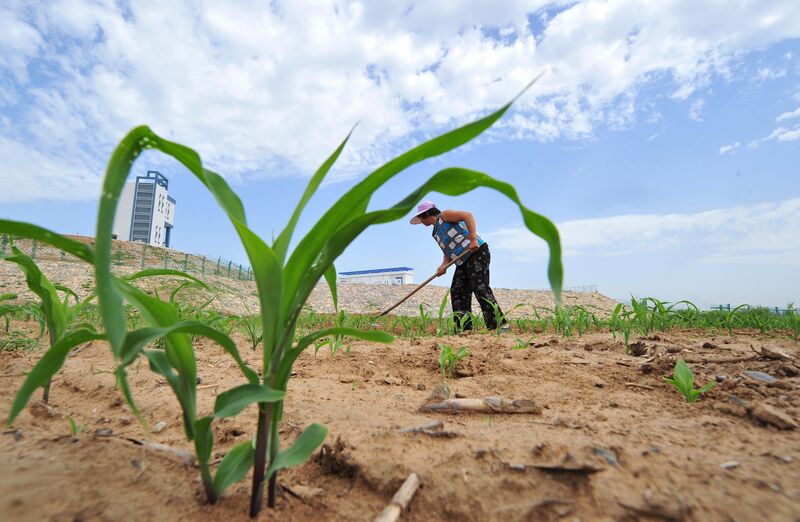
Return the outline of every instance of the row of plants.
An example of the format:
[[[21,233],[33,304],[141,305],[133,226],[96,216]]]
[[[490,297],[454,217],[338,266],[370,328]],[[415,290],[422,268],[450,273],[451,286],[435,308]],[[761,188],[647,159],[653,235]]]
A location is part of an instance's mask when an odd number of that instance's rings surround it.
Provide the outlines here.
[[[648,297],[642,299],[632,298],[629,305],[619,304],[608,317],[597,314],[582,306],[562,307],[555,309],[518,304],[510,309],[524,311],[510,318],[508,313],[503,317],[518,335],[550,332],[566,336],[581,335],[592,332],[610,332],[614,337],[621,336],[627,346],[632,333],[643,337],[654,332],[678,328],[732,333],[734,329],[766,333],[786,334],[800,339],[800,315],[790,302],[785,313],[776,313],[770,308],[739,306],[729,311],[721,310],[701,311],[689,301],[670,303]],[[418,316],[376,316],[369,314],[354,314],[341,310],[334,314],[316,312],[307,306],[298,318],[295,340],[318,329],[336,326],[360,329],[379,329],[405,339],[433,336],[440,337],[454,334],[458,331],[454,314],[446,312],[449,297],[446,293],[435,309],[425,303],[420,304]],[[200,321],[228,335],[238,332],[247,338],[249,348],[257,350],[262,341],[262,322],[260,314],[232,315],[219,312],[210,307],[214,300],[213,294],[199,305],[175,298],[185,288],[202,286],[194,281],[185,281],[170,292],[169,301],[177,307],[180,319]],[[37,306],[29,304],[8,304],[17,294],[2,294],[0,298],[0,316],[4,321],[5,336],[0,336],[0,349],[35,348],[46,329],[44,317]],[[77,315],[79,322],[99,328],[101,324],[99,308],[95,303],[84,303]],[[349,352],[349,343],[341,336],[317,339],[313,345],[316,351],[326,346],[335,354],[341,347]],[[10,330],[10,320],[34,322],[38,325],[38,337],[29,337],[22,331]],[[142,318],[135,307],[129,306],[125,310],[130,329],[142,325]],[[479,332],[486,329],[482,314],[467,314]]]

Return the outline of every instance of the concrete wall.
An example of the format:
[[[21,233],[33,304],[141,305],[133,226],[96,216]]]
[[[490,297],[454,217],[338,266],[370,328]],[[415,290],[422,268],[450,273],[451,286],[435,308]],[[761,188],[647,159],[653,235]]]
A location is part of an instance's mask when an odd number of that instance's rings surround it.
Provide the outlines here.
[[[132,215],[135,186],[135,182],[130,182],[125,184],[117,207],[112,233],[119,240],[129,241]]]
[[[160,185],[156,185],[154,206],[150,240],[150,244],[161,246],[166,246],[166,224],[173,225],[174,204],[168,200],[168,193],[166,189]]]

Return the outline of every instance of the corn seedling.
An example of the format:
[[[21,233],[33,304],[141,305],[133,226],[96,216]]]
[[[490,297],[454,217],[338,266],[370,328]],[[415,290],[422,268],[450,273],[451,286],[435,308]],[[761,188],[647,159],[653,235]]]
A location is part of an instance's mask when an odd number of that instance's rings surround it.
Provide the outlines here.
[[[511,349],[516,350],[520,350],[527,349],[531,344],[532,343],[535,336],[533,336],[526,340],[524,340],[517,338],[515,340],[515,344],[513,348]]]
[[[509,310],[504,313],[500,313],[500,308],[498,304],[487,300],[486,302],[489,304],[492,309],[492,313],[494,314],[495,323],[497,326],[493,332],[495,336],[499,336],[501,332],[500,326],[507,323],[507,316],[513,311],[519,308],[526,306],[524,303],[516,304]]]
[[[429,325],[433,322],[432,314],[426,309],[430,306],[426,303],[419,303],[418,331],[423,333],[427,332]]]
[[[710,390],[715,384],[714,380],[710,382],[698,389],[694,389],[694,376],[684,360],[679,359],[676,364],[674,369],[672,378],[664,378],[665,381],[673,385],[678,392],[690,403],[695,402],[700,395]]]
[[[69,424],[71,434],[72,442],[76,442],[78,439],[77,435],[81,432],[85,431],[88,428],[84,425],[78,425],[71,416],[67,416],[66,418]]]
[[[262,333],[263,331],[261,314],[240,317],[236,320],[241,332],[245,334],[250,342],[252,350],[255,351],[262,340]]]
[[[454,330],[454,325],[452,315],[446,316],[444,314],[448,301],[450,291],[447,289],[441,301],[438,308],[437,323],[436,336],[440,337],[444,335],[451,335]]]
[[[15,246],[11,245],[12,255],[2,256],[4,260],[17,264],[25,275],[28,288],[39,297],[40,302],[37,308],[45,322],[49,337],[51,350],[70,333],[73,321],[84,305],[96,297],[93,293],[83,301],[80,301],[74,291],[61,285],[54,285],[39,269],[34,261]],[[92,336],[97,335],[92,326],[78,325],[77,331],[84,332]],[[46,404],[49,400],[50,378],[43,385],[43,400]],[[70,297],[74,298],[76,304],[70,305]],[[59,295],[59,291],[64,294],[63,300]]]
[[[16,305],[6,304],[2,304],[3,301],[8,301],[17,298],[18,294],[14,293],[5,293],[0,295],[0,317],[4,318],[5,326],[5,332],[8,333],[9,332],[11,315],[17,311],[19,307]]]
[[[733,322],[736,314],[739,310],[749,308],[749,305],[743,304],[736,307],[729,311],[725,315],[725,326],[728,332],[728,335],[732,335],[733,327]]]
[[[288,449],[281,451],[278,427],[283,416],[283,403],[292,366],[301,352],[320,338],[333,335],[346,335],[376,342],[391,342],[392,336],[383,332],[334,327],[317,330],[295,341],[298,319],[314,286],[324,277],[337,305],[335,260],[368,226],[391,222],[405,217],[425,195],[433,191],[454,197],[484,186],[498,191],[516,203],[526,227],[547,242],[550,252],[547,274],[556,299],[559,303],[563,276],[559,235],[553,222],[523,206],[512,186],[480,172],[459,168],[441,170],[390,208],[367,211],[373,194],[395,176],[416,163],[447,152],[472,140],[496,122],[510,108],[510,103],[494,113],[424,143],[381,166],[344,194],[310,229],[289,255],[289,248],[299,217],[348,141],[349,135],[312,177],[288,223],[270,246],[248,227],[242,202],[221,176],[203,167],[200,157],[193,150],[161,138],[146,127],[136,127],[120,143],[111,158],[104,179],[97,220],[96,253],[81,251],[71,240],[32,225],[0,220],[0,232],[25,235],[58,247],[95,265],[95,277],[106,335],[118,365],[116,375],[128,403],[135,404],[127,382],[126,367],[144,352],[153,370],[166,378],[183,407],[186,436],[193,440],[208,500],[214,502],[225,488],[244,477],[251,467],[253,472],[250,515],[256,517],[263,503],[263,483],[268,480],[268,506],[275,506],[278,470],[304,463],[325,438],[327,429],[315,423],[308,427]],[[112,274],[112,225],[120,195],[134,161],[147,148],[157,149],[179,160],[210,191],[229,218],[244,247],[252,267],[262,315],[263,331],[261,377],[242,362],[234,345],[227,336],[199,322],[180,321],[175,308],[136,289]],[[248,383],[218,394],[213,415],[196,417],[196,361],[188,337],[188,333],[208,336],[223,346],[236,360]],[[250,404],[257,404],[258,411],[255,447],[248,441],[229,450],[212,480],[209,463],[214,435],[210,428],[213,420],[239,413]],[[128,332],[123,299],[134,303],[151,326]],[[166,338],[165,351],[145,350],[145,344],[161,336]]]
[[[29,337],[22,332],[14,330],[5,335],[0,341],[0,350],[7,350],[11,351],[24,350],[34,350],[38,345],[38,340]]]
[[[451,378],[455,367],[458,362],[469,355],[469,351],[463,346],[459,348],[457,352],[453,352],[452,346],[444,344],[440,344],[439,347],[440,351],[438,361],[443,380],[443,382],[447,378]]]

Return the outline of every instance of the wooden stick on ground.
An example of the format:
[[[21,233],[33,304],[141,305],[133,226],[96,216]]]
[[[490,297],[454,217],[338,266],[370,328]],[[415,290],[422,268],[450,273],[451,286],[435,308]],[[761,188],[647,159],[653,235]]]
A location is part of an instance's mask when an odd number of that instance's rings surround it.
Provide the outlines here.
[[[391,311],[404,302],[421,289],[433,280],[437,275],[436,273],[431,276],[425,281],[419,285],[402,299],[389,308],[382,312],[376,317],[381,317],[385,315]],[[452,260],[445,266],[445,270],[455,263],[471,251],[466,250]]]
[[[450,399],[441,402],[428,404],[423,405],[420,409],[423,411],[446,412],[451,413],[528,413],[537,414],[541,413],[541,409],[532,400],[513,400],[495,396],[480,398]]]
[[[161,444],[139,439],[129,438],[124,438],[121,440],[126,440],[147,449],[176,456],[186,465],[189,466],[196,464],[196,457],[189,451]]]
[[[408,505],[419,486],[419,480],[417,474],[412,472],[400,488],[393,497],[391,501],[378,516],[375,517],[373,522],[393,522],[397,520],[402,512]]]

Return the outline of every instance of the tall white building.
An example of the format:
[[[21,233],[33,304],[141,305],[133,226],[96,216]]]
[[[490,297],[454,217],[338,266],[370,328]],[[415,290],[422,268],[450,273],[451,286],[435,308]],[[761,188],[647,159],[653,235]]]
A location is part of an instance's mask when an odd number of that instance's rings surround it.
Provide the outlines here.
[[[383,285],[390,285],[413,284],[414,273],[413,268],[407,267],[398,267],[394,268],[389,268],[344,272],[338,273],[338,283],[370,284]]]
[[[146,176],[137,176],[135,181],[128,182],[124,188],[118,205],[113,228],[113,234],[116,239],[146,243],[158,246],[169,247],[174,220],[175,200],[168,195],[168,179],[157,171],[148,171]]]

